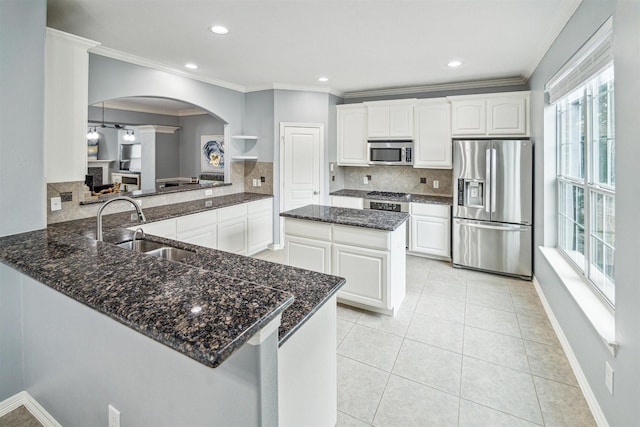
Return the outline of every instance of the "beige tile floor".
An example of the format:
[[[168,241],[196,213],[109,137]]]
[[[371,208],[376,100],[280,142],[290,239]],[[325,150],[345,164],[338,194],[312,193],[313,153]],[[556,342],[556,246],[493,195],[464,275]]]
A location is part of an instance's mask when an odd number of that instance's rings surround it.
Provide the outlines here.
[[[533,285],[529,282],[466,270],[454,269],[447,263],[407,255],[407,294],[397,315],[393,318],[339,305],[337,337],[338,393],[338,426],[561,426],[592,426],[596,425],[564,353],[540,302]],[[284,251],[265,251],[256,257],[276,262],[284,262]]]

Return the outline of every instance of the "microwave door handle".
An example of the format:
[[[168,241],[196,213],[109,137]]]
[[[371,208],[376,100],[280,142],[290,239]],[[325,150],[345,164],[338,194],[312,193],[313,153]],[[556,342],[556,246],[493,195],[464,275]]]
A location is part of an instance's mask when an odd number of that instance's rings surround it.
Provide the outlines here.
[[[403,164],[406,160],[406,149],[407,148],[403,147],[401,149],[401,158],[400,160]]]
[[[492,192],[490,191],[492,183],[491,180],[491,149],[486,149],[485,156],[485,181],[483,194],[485,211],[489,214],[491,211],[491,198]]]

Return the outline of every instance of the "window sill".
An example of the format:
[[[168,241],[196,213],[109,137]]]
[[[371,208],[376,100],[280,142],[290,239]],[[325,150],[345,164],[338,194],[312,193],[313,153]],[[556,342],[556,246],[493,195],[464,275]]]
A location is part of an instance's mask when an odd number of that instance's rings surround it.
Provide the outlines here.
[[[540,246],[539,250],[554,270],[559,278],[596,331],[602,339],[611,353],[615,356],[617,351],[618,345],[615,341],[615,316],[610,307],[602,301],[594,293],[591,287],[580,274],[578,274],[559,252],[556,248],[544,247]]]

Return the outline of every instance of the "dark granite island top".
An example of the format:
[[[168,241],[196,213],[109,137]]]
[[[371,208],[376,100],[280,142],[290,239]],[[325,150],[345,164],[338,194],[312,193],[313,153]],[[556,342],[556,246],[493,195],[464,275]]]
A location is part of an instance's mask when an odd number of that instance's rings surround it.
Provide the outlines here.
[[[303,207],[280,213],[280,216],[289,218],[306,220],[358,227],[389,231],[395,230],[408,220],[410,216],[408,213],[392,212],[377,210],[368,210],[333,207],[321,205],[308,205]]]
[[[95,218],[51,224],[47,229],[0,238],[0,261],[52,288],[120,322],[145,335],[210,367],[216,367],[278,315],[282,315],[279,336],[280,345],[295,333],[344,283],[345,279],[148,235],[147,239],[168,243],[172,246],[195,251],[194,255],[178,263],[116,247],[114,243],[131,239],[133,233],[125,228],[131,225],[129,212],[104,216],[104,242],[95,241]],[[212,206],[205,206],[204,200],[148,209],[144,212],[151,221],[164,219],[259,199],[266,196],[242,194],[210,199]]]

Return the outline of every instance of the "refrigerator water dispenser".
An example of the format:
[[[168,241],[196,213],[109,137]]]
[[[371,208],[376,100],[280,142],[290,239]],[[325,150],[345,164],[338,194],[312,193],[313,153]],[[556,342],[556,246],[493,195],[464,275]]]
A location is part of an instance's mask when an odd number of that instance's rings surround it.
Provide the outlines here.
[[[484,208],[484,202],[485,182],[480,180],[458,179],[458,205],[469,207]]]

